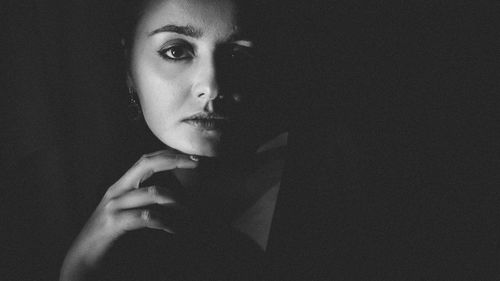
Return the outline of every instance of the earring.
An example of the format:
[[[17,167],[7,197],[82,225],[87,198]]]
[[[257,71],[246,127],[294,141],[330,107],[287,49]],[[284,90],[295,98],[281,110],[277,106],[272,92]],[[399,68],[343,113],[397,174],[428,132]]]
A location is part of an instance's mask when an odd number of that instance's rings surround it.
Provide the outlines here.
[[[137,97],[137,95],[133,87],[129,87],[128,90],[129,96],[128,113],[129,119],[135,121],[139,120],[142,115],[142,111],[139,103]]]
[[[234,93],[232,96],[234,102],[236,103],[240,103],[242,100],[242,95],[239,93]]]

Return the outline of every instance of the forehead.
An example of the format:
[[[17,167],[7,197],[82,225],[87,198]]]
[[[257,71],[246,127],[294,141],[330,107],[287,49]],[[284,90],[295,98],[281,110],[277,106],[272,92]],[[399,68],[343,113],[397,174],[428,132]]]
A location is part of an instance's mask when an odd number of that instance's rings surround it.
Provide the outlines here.
[[[147,6],[145,7],[138,23],[137,30],[140,33],[146,33],[167,24],[172,24],[180,26],[190,25],[200,30],[205,34],[211,34],[220,37],[226,37],[236,31],[236,8],[234,4],[231,0],[151,0]]]

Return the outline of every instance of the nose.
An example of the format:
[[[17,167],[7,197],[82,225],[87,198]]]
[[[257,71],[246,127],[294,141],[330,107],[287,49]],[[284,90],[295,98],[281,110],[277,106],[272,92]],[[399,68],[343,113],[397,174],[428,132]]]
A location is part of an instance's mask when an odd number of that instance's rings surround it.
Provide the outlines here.
[[[208,59],[198,61],[198,66],[196,70],[195,79],[192,91],[196,98],[201,100],[205,102],[213,100],[217,98],[219,94],[219,89],[217,80],[217,76],[215,62],[213,58],[206,58]]]

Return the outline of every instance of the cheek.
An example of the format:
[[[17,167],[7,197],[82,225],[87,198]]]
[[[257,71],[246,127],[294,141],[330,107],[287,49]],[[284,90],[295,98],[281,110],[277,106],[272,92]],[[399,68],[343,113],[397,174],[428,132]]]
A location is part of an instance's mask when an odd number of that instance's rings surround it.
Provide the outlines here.
[[[186,78],[185,71],[178,66],[160,61],[143,60],[135,69],[135,80],[138,91],[142,109],[146,120],[151,129],[160,128],[171,126],[173,122],[177,122],[181,118],[185,117],[182,111],[186,104],[189,96],[190,85]]]

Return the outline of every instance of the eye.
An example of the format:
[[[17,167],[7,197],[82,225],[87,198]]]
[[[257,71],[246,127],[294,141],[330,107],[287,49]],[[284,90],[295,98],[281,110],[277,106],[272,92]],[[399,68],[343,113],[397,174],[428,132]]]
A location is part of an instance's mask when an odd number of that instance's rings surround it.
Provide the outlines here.
[[[166,48],[165,48],[157,52],[164,58],[164,59],[178,61],[178,60],[182,60],[189,59],[193,57],[193,50],[189,46],[183,45],[176,45]]]
[[[251,59],[254,57],[252,48],[244,46],[236,45],[234,45],[229,48],[229,57],[233,60],[242,60]]]
[[[254,49],[250,47],[242,46],[238,44],[230,44],[223,46],[220,50],[219,57],[227,66],[238,67],[245,67],[249,66],[255,62],[257,58],[254,54]]]

